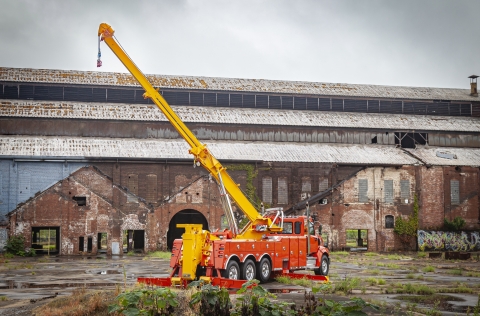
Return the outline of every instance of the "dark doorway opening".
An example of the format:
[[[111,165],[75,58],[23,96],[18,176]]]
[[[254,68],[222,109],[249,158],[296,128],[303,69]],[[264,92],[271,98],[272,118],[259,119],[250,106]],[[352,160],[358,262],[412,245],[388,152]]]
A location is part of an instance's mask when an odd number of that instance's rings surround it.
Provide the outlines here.
[[[84,237],[79,237],[79,252],[83,252],[84,250]]]
[[[97,240],[97,252],[100,253],[106,253],[107,247],[107,233],[98,233]]]
[[[87,252],[90,253],[92,252],[93,244],[92,238],[90,235],[87,240]]]
[[[202,224],[204,230],[208,230],[208,222],[203,214],[195,210],[187,209],[188,210],[183,210],[174,215],[171,220],[169,224],[169,229],[167,235],[167,247],[171,250],[175,239],[179,239],[185,231],[185,229],[176,227],[177,224]]]
[[[33,249],[35,249],[36,253],[41,254],[58,254],[60,247],[60,227],[32,227],[32,237],[31,244]]]
[[[125,230],[123,236],[123,252],[140,252],[140,253],[144,252],[145,240],[145,231],[143,230]]]

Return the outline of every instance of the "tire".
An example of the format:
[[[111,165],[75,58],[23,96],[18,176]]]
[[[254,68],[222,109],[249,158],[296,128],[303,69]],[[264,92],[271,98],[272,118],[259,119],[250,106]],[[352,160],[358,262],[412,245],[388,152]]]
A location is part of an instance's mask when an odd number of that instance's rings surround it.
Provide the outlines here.
[[[260,281],[260,283],[265,283],[269,281],[271,276],[271,265],[270,261],[267,257],[263,257],[257,266],[257,274],[258,278]]]
[[[222,275],[224,278],[237,280],[240,279],[240,269],[238,263],[235,261],[232,260],[227,264],[227,268],[223,271],[223,275]]]
[[[327,256],[327,255],[323,254],[322,257],[319,268],[315,269],[314,270],[315,275],[320,275],[327,276],[329,271],[329,260]]]
[[[254,261],[250,260],[252,259],[246,259],[242,266],[242,280],[245,280],[250,281],[256,278],[256,267]]]

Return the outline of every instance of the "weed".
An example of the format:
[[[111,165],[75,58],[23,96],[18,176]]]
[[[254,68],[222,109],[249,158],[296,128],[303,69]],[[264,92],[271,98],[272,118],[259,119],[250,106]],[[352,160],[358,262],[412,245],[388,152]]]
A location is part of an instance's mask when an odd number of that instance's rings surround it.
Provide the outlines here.
[[[360,283],[360,279],[358,277],[354,277],[352,278],[346,278],[338,283],[339,284],[335,284],[335,291],[339,291],[342,292],[347,295],[351,293],[354,288],[358,287]]]
[[[400,269],[400,266],[396,264],[392,263],[388,263],[386,266],[386,267],[394,269]]]
[[[410,274],[407,274],[406,278],[409,279],[414,279],[415,277],[416,276],[412,273],[408,273]]]
[[[381,278],[379,279],[378,280],[378,285],[385,285],[386,284],[386,280]]]
[[[31,275],[35,275],[36,274],[34,270],[33,272],[32,270]]]
[[[135,253],[132,251],[128,251],[127,254],[127,256],[135,256]]]
[[[0,296],[0,301],[5,301],[9,300],[8,297],[4,296]]]
[[[170,288],[159,287],[152,289],[135,289],[131,291],[120,294],[115,299],[118,303],[109,305],[108,308],[109,313],[122,313],[126,315],[137,315],[141,313],[156,315],[175,315],[175,307],[178,306],[177,293],[172,291]]]
[[[40,315],[107,315],[108,309],[108,304],[114,302],[114,293],[109,291],[101,292],[87,292],[84,288],[73,292],[71,296],[59,297],[48,303],[35,309],[33,314]]]
[[[460,283],[456,286],[458,287],[451,288],[447,288],[439,289],[438,292],[443,293],[473,293],[473,289],[469,287],[463,283]]]
[[[435,272],[435,268],[432,266],[429,265],[425,267],[421,270],[424,272]]]
[[[310,288],[314,286],[315,284],[315,282],[306,278],[297,279],[291,278],[287,276],[280,276],[275,279],[280,283],[288,284],[292,284],[305,287],[309,287]]]
[[[7,252],[3,254],[4,258],[10,259],[14,257],[15,256],[11,253]],[[5,262],[7,262],[6,260]]]
[[[378,256],[378,254],[374,252],[368,252],[363,255],[369,257]]]
[[[480,277],[480,272],[466,272],[465,275],[469,277]]]
[[[397,289],[397,293],[411,294],[428,295],[435,294],[436,292],[434,289],[426,285],[422,284],[418,284],[406,283],[401,288]]]
[[[155,258],[166,259],[170,260],[171,256],[172,256],[171,252],[159,251],[155,251],[153,252],[149,252],[146,257],[147,258]]]
[[[463,273],[462,269],[451,269],[453,270],[448,270],[447,273],[449,274],[458,275],[462,275]]]
[[[373,269],[375,270],[371,270],[370,273],[370,274],[375,275],[379,275],[380,274],[380,270],[378,269]]]
[[[337,256],[348,256],[350,253],[346,251],[334,251],[336,252],[331,252],[331,255],[332,257]]]
[[[427,253],[425,252],[417,252],[417,258],[425,258],[427,257]]]
[[[387,259],[392,260],[400,260],[402,257],[400,255],[392,254],[391,255],[387,255]]]

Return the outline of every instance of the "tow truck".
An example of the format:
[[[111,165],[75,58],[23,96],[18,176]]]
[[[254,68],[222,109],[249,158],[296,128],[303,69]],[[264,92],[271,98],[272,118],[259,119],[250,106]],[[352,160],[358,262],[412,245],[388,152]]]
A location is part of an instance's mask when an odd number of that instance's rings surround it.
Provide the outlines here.
[[[203,230],[201,224],[177,224],[177,228],[184,228],[185,232],[180,239],[176,239],[173,244],[170,262],[171,272],[169,278],[138,278],[138,282],[152,285],[169,286],[186,286],[190,281],[198,280],[230,288],[239,288],[246,281],[257,279],[262,283],[280,275],[285,275],[295,278],[307,278],[328,283],[328,274],[330,261],[329,252],[320,234],[313,230],[313,223],[309,216],[284,216],[282,207],[264,210],[260,213],[243,193],[236,182],[231,178],[226,169],[214,156],[206,145],[200,142],[192,132],[177,115],[159,92],[149,81],[123,49],[114,36],[114,30],[108,23],[101,23],[98,30],[98,52],[97,67],[102,66],[100,44],[103,40],[145,90],[143,98],[149,98],[162,112],[179,134],[190,146],[189,152],[194,158],[194,166],[203,166],[211,175],[218,185],[222,203],[230,229],[213,232]],[[232,207],[232,202],[242,211],[248,220],[248,224],[239,230]],[[314,274],[292,273],[298,270],[313,270]]]

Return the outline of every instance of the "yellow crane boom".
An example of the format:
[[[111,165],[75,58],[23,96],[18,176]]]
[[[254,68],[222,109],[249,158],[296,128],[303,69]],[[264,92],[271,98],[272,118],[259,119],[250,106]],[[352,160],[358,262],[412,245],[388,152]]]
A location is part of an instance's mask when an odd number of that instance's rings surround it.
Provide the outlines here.
[[[228,197],[226,193],[234,200],[238,208],[240,208],[250,221],[250,226],[240,234],[233,232],[236,236],[244,238],[258,238],[258,231],[263,229],[273,231],[280,231],[281,228],[273,224],[272,219],[261,216],[243,193],[218,160],[212,154],[205,144],[201,143],[191,131],[177,115],[159,92],[152,85],[146,77],[125,52],[114,37],[114,30],[108,23],[102,23],[99,27],[98,32],[99,40],[103,40],[145,90],[144,98],[150,98],[163,113],[180,135],[191,146],[189,151],[194,157],[194,163],[201,164],[216,180],[220,185],[220,189],[224,188],[226,192],[222,192],[226,197],[228,203]]]

